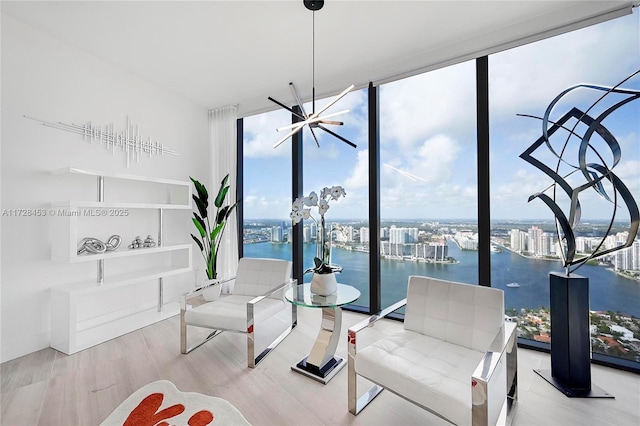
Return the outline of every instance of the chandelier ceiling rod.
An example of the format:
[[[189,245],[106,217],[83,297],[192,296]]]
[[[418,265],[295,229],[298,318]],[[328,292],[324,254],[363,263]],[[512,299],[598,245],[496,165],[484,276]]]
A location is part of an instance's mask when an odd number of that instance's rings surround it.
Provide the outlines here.
[[[317,146],[320,147],[318,139],[314,129],[320,129],[328,133],[355,148],[358,146],[322,125],[343,125],[344,122],[326,119],[332,117],[349,112],[349,110],[328,114],[322,118],[321,115],[354,88],[354,84],[350,86],[341,93],[324,107],[316,112],[315,100],[315,11],[320,10],[324,4],[324,0],[303,0],[303,3],[306,8],[312,11],[312,112],[310,115],[306,113],[302,99],[298,93],[293,82],[289,83],[291,91],[299,107],[300,113],[269,96],[268,99],[288,111],[301,120],[291,125],[283,126],[276,129],[277,131],[290,130],[288,134],[273,146],[276,148],[290,137],[299,132],[304,126],[308,126],[311,133]]]

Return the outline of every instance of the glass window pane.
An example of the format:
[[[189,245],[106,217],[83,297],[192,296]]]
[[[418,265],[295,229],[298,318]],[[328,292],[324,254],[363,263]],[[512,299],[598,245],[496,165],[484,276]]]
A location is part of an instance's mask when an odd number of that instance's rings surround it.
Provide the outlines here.
[[[475,60],[383,85],[380,90],[381,208],[381,273],[382,306],[386,307],[406,296],[408,275],[421,275],[474,284],[478,281],[477,252],[477,194]]]
[[[640,33],[638,12],[637,8],[631,15],[490,56],[491,185],[492,237],[498,250],[492,257],[492,286],[505,290],[507,313],[519,318],[520,336],[546,343],[550,342],[549,295],[549,272],[563,272],[558,246],[553,213],[540,199],[527,202],[529,196],[545,189],[553,180],[518,156],[542,135],[542,122],[538,119],[515,115],[524,114],[541,117],[549,103],[562,91],[576,84],[585,83],[614,86],[640,68]],[[638,269],[638,241],[635,248],[591,262],[575,272],[590,279],[591,339],[593,352],[613,355],[640,362],[640,347],[634,339],[640,338],[640,282],[622,273]],[[640,188],[638,169],[640,162],[640,101],[634,101],[608,116],[602,123],[617,139],[621,146],[622,160],[612,171],[627,185],[637,201]],[[581,194],[582,212],[581,224],[575,228],[578,256],[586,255],[595,248],[604,235],[614,207],[590,189]],[[590,89],[579,89],[566,95],[552,111],[549,119],[557,121],[575,106],[585,111],[604,93]],[[628,228],[629,214],[619,199],[615,223],[608,245],[615,246],[623,237],[619,233]],[[589,149],[586,161],[613,166],[611,153],[596,133],[591,139],[602,158]],[[577,165],[579,140],[574,138],[568,144],[562,159]],[[591,117],[596,117],[606,108],[622,98],[611,94],[588,112]],[[533,154],[552,168],[556,167],[558,160],[542,148]],[[581,172],[565,177],[573,187],[585,183]],[[587,127],[574,118],[566,122],[567,129],[578,123],[575,132],[583,135]],[[557,199],[564,212],[569,212],[569,199],[559,192]],[[640,78],[636,77],[622,85],[636,90],[640,89]],[[566,131],[560,141],[567,141]],[[568,166],[562,162],[561,170]]]
[[[272,147],[279,139],[275,129],[291,122],[291,114],[284,109],[245,118],[243,125],[244,134],[243,149],[244,172],[243,225],[243,248],[245,257],[259,257],[292,260],[292,250],[288,240],[290,225],[289,217],[291,197],[291,145],[284,143],[276,149]]]
[[[309,130],[305,127],[303,135],[303,177],[304,195],[308,196],[312,190],[320,197],[323,188],[327,187],[342,186],[346,193],[344,197],[329,201],[329,210],[325,213],[326,230],[331,236],[331,263],[341,266],[344,270],[337,276],[338,282],[356,287],[361,293],[361,297],[351,305],[369,307],[369,282],[368,223],[368,159],[367,90],[351,91],[330,109],[326,113],[338,112],[348,109],[348,113],[330,118],[343,122],[343,125],[322,125],[357,145],[356,149],[321,129],[314,129],[320,148],[316,144]],[[316,233],[321,220],[317,207],[311,207],[311,215],[318,223],[308,219],[303,221],[305,229],[304,268],[313,267],[316,254]],[[317,108],[321,108],[332,99],[317,100]],[[305,276],[305,282],[311,282],[311,273]],[[311,105],[306,105],[307,111],[311,111]]]

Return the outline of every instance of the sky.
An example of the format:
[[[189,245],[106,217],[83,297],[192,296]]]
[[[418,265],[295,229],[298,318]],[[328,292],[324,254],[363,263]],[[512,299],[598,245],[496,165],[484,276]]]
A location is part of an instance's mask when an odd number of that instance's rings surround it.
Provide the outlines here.
[[[518,156],[542,135],[542,121],[516,115],[525,114],[541,117],[553,98],[568,87],[582,83],[613,86],[640,69],[640,18],[636,7],[634,14],[489,56],[490,111],[491,217],[495,220],[553,219],[553,213],[539,200],[527,201],[530,195],[542,191],[552,183],[549,177]],[[475,219],[477,215],[475,60],[463,63],[380,86],[381,219]],[[337,117],[344,125],[330,128],[358,145],[355,149],[326,133],[319,132],[320,149],[305,128],[303,168],[305,195],[312,191],[319,193],[326,186],[342,185],[348,196],[330,203],[327,219],[367,219],[368,212],[367,90],[350,93],[325,112],[351,111]],[[275,129],[290,123],[290,113],[281,109],[244,119],[244,212],[247,219],[288,219],[291,208],[291,139],[274,149],[273,145],[285,135]],[[612,169],[640,204],[640,100],[636,100],[607,117],[603,123],[620,143],[623,160]],[[614,209],[611,204],[590,190],[581,193],[582,220],[610,219]],[[603,93],[582,88],[571,92],[552,110],[551,119],[557,119],[574,106],[585,110]],[[572,139],[563,158],[570,164],[577,164],[577,140]],[[612,156],[595,135],[592,141],[609,168]],[[621,97],[609,96],[590,112],[594,117]],[[546,148],[534,154],[554,169],[558,159],[545,152]],[[636,76],[623,86],[640,91],[640,74]],[[559,151],[567,136],[559,132],[553,147]],[[615,219],[622,221],[629,219],[622,202]],[[568,179],[573,186],[585,183],[580,174],[574,174]],[[558,195],[558,204],[568,213],[568,198]],[[317,100],[317,109],[329,103],[330,99]],[[588,161],[603,162],[590,151]],[[294,99],[278,99],[292,106]],[[571,166],[564,166],[560,171],[569,171]]]

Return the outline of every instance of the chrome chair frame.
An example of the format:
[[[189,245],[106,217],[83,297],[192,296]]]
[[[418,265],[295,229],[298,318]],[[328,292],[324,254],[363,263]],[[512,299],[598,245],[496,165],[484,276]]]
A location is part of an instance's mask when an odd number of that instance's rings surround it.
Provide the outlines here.
[[[283,283],[263,294],[254,298],[247,302],[247,322],[246,331],[242,331],[233,329],[216,329],[211,333],[202,341],[187,348],[187,324],[185,320],[185,313],[188,308],[188,300],[201,295],[204,290],[234,280],[236,277],[205,285],[195,289],[182,295],[180,306],[180,332],[181,340],[180,349],[182,354],[187,354],[220,334],[224,331],[247,334],[247,351],[248,367],[253,368],[281,342],[284,338],[288,336],[297,325],[297,310],[295,305],[291,305],[292,312],[291,325],[272,342],[259,354],[255,357],[254,316],[255,305],[279,291],[284,291],[289,287],[297,285],[297,280],[291,279]]]
[[[470,384],[472,395],[472,425],[486,426],[495,423],[489,419],[505,416],[505,423],[508,425],[512,423],[517,403],[517,324],[510,322],[505,322],[498,332],[496,336],[470,378]],[[355,370],[355,357],[357,353],[357,334],[366,328],[371,327],[379,320],[406,305],[407,299],[405,298],[386,308],[349,328],[347,336],[348,344],[348,411],[357,416],[385,387],[377,382],[362,395],[358,398],[357,385],[357,374]],[[488,401],[494,396],[493,388],[500,375],[494,374],[501,360],[506,363],[507,377],[507,394],[498,414],[493,412],[494,408]],[[437,412],[432,409],[407,398],[403,395],[392,390],[386,389],[393,393],[448,421]]]

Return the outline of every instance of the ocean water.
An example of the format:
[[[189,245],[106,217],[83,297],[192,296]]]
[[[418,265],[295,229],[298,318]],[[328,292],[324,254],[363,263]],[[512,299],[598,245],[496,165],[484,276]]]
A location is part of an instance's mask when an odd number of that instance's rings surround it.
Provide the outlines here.
[[[525,258],[509,251],[491,254],[492,272],[492,286],[505,290],[505,308],[532,308],[549,307],[549,272],[563,272],[561,262]],[[455,244],[449,243],[449,255],[458,260],[459,264],[439,264],[381,259],[382,303],[386,306],[405,297],[408,275],[422,275],[474,284],[478,284],[477,267],[478,259],[476,251],[461,251]],[[619,275],[601,266],[584,265],[575,273],[589,278],[590,296],[590,310],[610,310],[640,318],[640,282]],[[333,249],[331,262],[342,266],[344,270],[339,276],[339,282],[356,286],[363,295],[354,305],[368,306],[369,290],[369,253]],[[244,244],[244,255],[248,257],[265,257],[291,259],[291,245],[266,243]],[[304,244],[304,261],[311,267],[316,244]],[[517,288],[505,287],[510,282],[517,282],[521,286]],[[310,276],[306,276],[304,281],[310,281]]]

